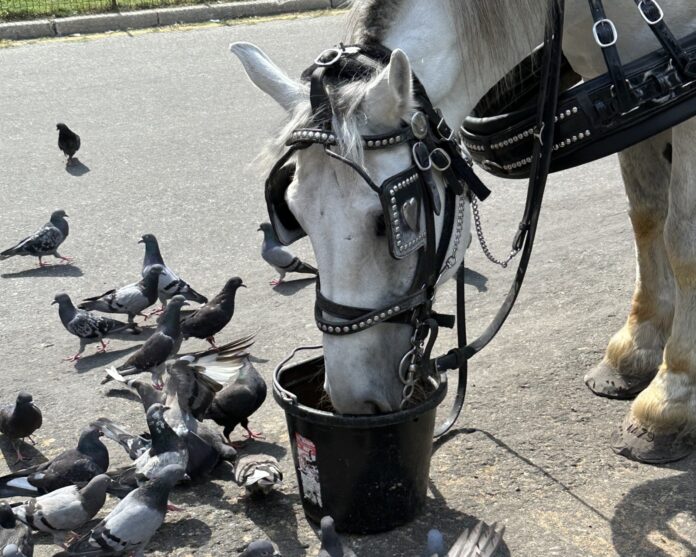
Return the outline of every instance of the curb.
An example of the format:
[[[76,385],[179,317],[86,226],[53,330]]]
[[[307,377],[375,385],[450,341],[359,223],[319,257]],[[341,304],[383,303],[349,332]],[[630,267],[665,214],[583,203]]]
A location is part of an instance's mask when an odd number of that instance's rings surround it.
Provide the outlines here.
[[[42,19],[20,22],[0,23],[0,40],[22,40],[42,38],[58,37],[75,34],[89,34],[172,25],[182,23],[196,23],[214,20],[226,20],[253,17],[271,16],[280,14],[346,7],[346,0],[248,0],[230,3],[207,4],[126,12],[121,12],[48,19]]]

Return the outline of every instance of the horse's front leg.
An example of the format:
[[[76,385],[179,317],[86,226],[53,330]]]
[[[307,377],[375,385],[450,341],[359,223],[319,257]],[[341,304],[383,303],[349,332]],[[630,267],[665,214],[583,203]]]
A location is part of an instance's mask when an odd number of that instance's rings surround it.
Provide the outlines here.
[[[592,391],[599,395],[614,398],[633,398],[652,381],[662,360],[664,346],[670,331],[673,314],[674,282],[664,242],[663,232],[668,210],[668,193],[671,170],[669,142],[673,139],[669,131],[639,144],[621,153],[619,157],[629,204],[629,213],[635,236],[637,267],[636,285],[628,318],[625,324],[610,340],[603,361],[585,376],[585,382]]]
[[[675,280],[675,308],[670,337],[665,345],[664,359],[654,380],[635,400],[614,441],[614,449],[626,456],[645,462],[658,463],[673,461],[688,455],[696,446],[696,117],[673,129],[673,158],[668,213],[664,233],[666,249]]]

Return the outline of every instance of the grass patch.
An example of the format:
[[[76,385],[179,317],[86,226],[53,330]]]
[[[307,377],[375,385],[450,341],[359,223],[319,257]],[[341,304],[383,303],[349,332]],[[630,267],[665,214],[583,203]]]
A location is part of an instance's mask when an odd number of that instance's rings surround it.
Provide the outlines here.
[[[26,20],[49,17],[63,17],[77,15],[155,8],[173,6],[192,5],[210,3],[203,0],[0,0],[0,21],[9,21]]]

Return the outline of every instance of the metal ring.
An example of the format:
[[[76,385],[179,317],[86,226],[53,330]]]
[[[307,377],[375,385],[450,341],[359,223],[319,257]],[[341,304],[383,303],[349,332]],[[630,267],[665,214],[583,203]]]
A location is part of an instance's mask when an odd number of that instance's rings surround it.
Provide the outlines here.
[[[402,384],[407,385],[411,382],[408,377],[409,369],[411,362],[407,361],[415,354],[416,348],[414,347],[407,352],[402,358],[399,365],[399,379],[401,380]]]
[[[644,20],[651,26],[661,22],[664,18],[664,13],[661,7],[656,0],[648,0],[657,8],[659,15],[656,20],[650,20],[642,7],[646,4],[646,0],[641,0],[638,6],[640,12]]]
[[[592,31],[596,42],[599,46],[603,48],[607,48],[615,45],[618,39],[618,35],[617,30],[612,20],[604,18],[597,21],[593,26]],[[611,41],[607,43],[603,43],[600,39],[598,33],[598,25],[605,23],[609,25],[612,32],[613,37]]]
[[[451,158],[447,152],[443,148],[438,147],[431,152],[430,157],[431,165],[436,169],[441,172],[443,172],[450,168],[451,164]],[[447,163],[444,165],[440,165],[436,164],[435,160],[433,160],[433,154],[437,153],[445,157]]]
[[[432,168],[432,164],[429,153],[427,152],[427,148],[424,143],[419,141],[413,145],[412,149],[412,153],[414,161],[417,167],[422,171],[427,171]],[[423,164],[420,159],[417,152],[419,148],[423,149],[427,157],[427,165]]]
[[[324,66],[322,67],[330,66],[337,62],[341,57],[343,53],[343,49],[337,47],[333,47],[325,50],[315,59],[314,63],[319,66]],[[331,54],[331,58],[327,61],[322,60],[323,56]]]

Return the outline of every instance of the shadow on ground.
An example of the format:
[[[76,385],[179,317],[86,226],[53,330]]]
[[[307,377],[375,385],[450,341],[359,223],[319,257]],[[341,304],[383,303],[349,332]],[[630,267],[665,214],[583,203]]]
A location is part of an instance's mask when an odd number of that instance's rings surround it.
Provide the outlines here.
[[[89,172],[90,168],[76,158],[73,158],[72,164],[66,166],[66,171],[73,176],[79,177]]]
[[[291,296],[295,294],[308,286],[316,281],[316,277],[312,277],[310,278],[306,278],[289,281],[285,281],[280,284],[273,287],[274,291],[284,296]]]
[[[119,350],[109,351],[105,353],[94,353],[86,355],[75,363],[75,370],[81,373],[83,373],[99,367],[107,366],[113,362],[133,352],[142,346],[142,343]]]
[[[46,462],[47,458],[34,446],[23,441],[18,441],[18,446],[22,455],[26,460],[17,462],[17,457],[15,449],[9,438],[4,435],[0,437],[0,450],[11,472],[15,472],[20,470]]]
[[[4,273],[0,275],[1,278],[9,279],[20,278],[37,278],[46,277],[50,278],[63,277],[83,277],[83,272],[77,265],[59,263],[59,264],[41,267],[35,267],[12,273]]]
[[[638,555],[648,555],[652,557],[671,557],[675,555],[696,556],[696,492],[694,488],[696,484],[696,455],[691,457],[670,467],[684,472],[682,474],[646,482],[629,490],[616,507],[614,515],[611,520],[612,542],[617,553],[623,557]]]

